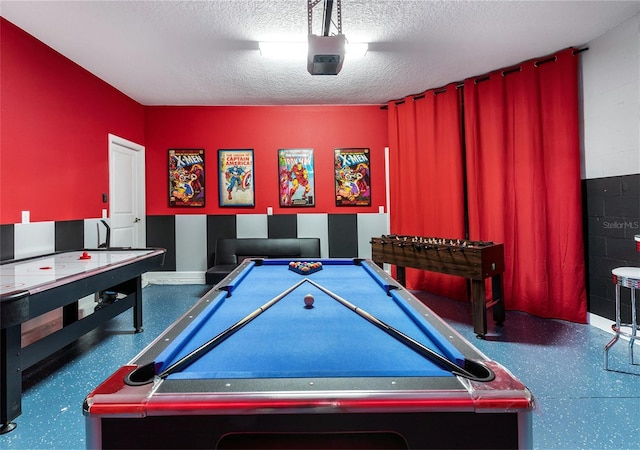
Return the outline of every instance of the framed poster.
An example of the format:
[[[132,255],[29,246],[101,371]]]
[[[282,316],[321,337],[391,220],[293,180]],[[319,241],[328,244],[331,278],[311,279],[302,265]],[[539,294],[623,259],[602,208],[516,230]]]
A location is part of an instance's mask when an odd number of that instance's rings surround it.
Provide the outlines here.
[[[219,199],[219,206],[255,206],[255,196],[253,179],[254,173],[254,160],[253,149],[218,149],[218,156]]]
[[[280,207],[315,206],[314,175],[314,168],[313,149],[279,149],[278,155],[279,191]]]
[[[204,149],[169,149],[169,206],[176,207],[203,207],[205,204],[205,174]]]
[[[334,157],[335,183],[335,192],[336,206],[371,206],[370,165],[370,156],[368,148],[347,148],[343,149],[335,149]]]

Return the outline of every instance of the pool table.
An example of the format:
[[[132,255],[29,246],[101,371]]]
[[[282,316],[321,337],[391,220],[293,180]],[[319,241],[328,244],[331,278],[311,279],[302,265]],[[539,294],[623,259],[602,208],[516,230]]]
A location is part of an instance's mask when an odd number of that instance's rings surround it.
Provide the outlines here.
[[[531,417],[534,406],[533,394],[505,368],[487,358],[369,259],[320,259],[305,271],[289,260],[253,259],[244,261],[135,358],[106,379],[85,398],[84,407],[88,448],[519,448],[531,447]]]

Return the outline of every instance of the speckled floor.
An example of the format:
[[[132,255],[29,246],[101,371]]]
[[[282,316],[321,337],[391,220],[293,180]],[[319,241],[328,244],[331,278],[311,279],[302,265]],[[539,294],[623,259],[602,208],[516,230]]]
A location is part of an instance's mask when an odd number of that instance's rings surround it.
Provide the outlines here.
[[[419,292],[415,294],[485,354],[508,368],[530,388],[536,397],[537,408],[533,416],[533,441],[535,449],[640,449],[640,364],[628,365],[628,343],[623,341],[615,345],[610,352],[610,372],[602,369],[603,347],[611,335],[591,326],[536,318],[524,313],[508,312],[505,327],[496,327],[491,323],[487,340],[478,340],[473,332],[469,305]],[[178,286],[155,285],[144,288],[144,333],[132,333],[131,312],[126,312],[24,373],[23,414],[16,419],[18,426],[14,431],[0,436],[0,446],[3,450],[16,449],[85,449],[84,419],[82,412],[82,403],[86,395],[110,374],[135,356],[204,294],[207,286],[197,285]],[[640,347],[635,358],[640,361]]]

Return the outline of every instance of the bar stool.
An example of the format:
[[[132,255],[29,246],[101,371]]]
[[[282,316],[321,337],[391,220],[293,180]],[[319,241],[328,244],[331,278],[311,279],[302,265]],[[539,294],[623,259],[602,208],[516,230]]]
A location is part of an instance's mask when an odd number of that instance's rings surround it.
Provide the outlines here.
[[[636,339],[640,339],[638,335],[638,330],[640,330],[640,325],[636,311],[636,298],[635,291],[640,288],[640,268],[636,267],[620,267],[612,270],[613,280],[615,285],[616,295],[615,301],[616,309],[616,322],[611,326],[615,334],[612,340],[605,346],[604,353],[604,368],[608,371],[608,351],[618,340],[621,335],[630,338],[629,347],[629,363],[634,365],[633,356],[634,343]],[[631,291],[631,323],[621,323],[620,292],[621,287],[629,288]],[[631,328],[627,332],[626,328]]]

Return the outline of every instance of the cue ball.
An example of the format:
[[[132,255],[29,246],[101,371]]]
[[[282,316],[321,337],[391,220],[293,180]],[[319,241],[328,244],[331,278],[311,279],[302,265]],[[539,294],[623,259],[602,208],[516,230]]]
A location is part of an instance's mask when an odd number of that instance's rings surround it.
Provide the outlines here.
[[[314,296],[311,294],[307,294],[304,298],[305,307],[308,308],[312,308],[313,306],[314,300]]]

